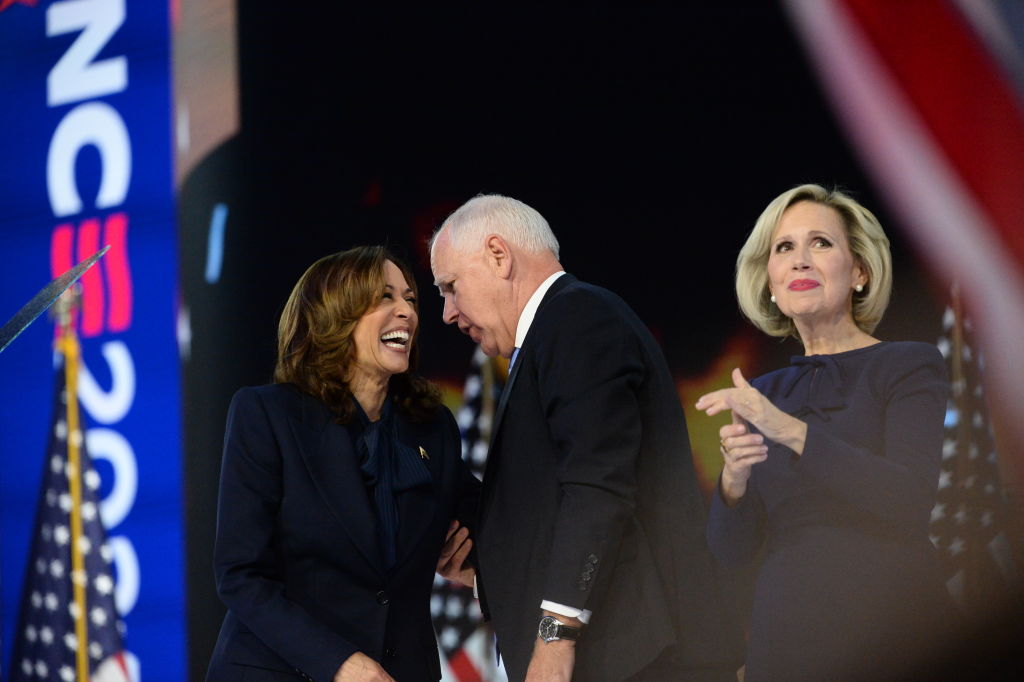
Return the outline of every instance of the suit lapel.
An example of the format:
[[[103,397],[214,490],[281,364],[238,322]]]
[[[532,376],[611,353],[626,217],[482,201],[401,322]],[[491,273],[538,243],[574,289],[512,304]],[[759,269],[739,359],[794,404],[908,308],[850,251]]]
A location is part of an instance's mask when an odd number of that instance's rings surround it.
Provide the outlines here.
[[[330,510],[347,532],[358,549],[375,569],[382,571],[383,560],[376,535],[376,521],[348,432],[345,427],[334,422],[328,409],[316,399],[304,395],[302,419],[291,418],[291,425],[303,459],[317,490]]]
[[[572,275],[566,274],[555,280],[545,294],[536,312],[533,323],[524,340],[515,364],[512,368],[501,395],[495,413],[494,425],[492,430],[487,462],[490,463],[509,397],[512,391],[518,375],[526,359],[526,351],[532,344],[537,335],[532,333],[548,302],[567,286],[577,281]]]
[[[500,428],[507,403],[522,364],[522,360],[518,360],[511,370],[500,397],[495,413],[494,425],[492,429],[490,442],[489,446],[488,461],[490,460],[490,453],[493,449]],[[520,357],[524,354],[520,349]]]

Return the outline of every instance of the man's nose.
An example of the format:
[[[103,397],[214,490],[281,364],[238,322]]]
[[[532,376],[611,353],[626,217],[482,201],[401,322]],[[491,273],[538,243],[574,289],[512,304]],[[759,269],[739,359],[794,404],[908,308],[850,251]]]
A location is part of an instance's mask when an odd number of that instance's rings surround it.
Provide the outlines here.
[[[445,324],[452,324],[456,322],[458,318],[458,311],[456,307],[452,302],[449,297],[444,297],[444,305],[442,315],[442,319]]]

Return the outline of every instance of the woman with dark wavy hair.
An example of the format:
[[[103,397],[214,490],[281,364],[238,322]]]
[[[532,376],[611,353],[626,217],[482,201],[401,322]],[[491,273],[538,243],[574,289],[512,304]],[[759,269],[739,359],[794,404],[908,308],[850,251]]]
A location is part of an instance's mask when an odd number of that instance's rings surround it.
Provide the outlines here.
[[[208,672],[208,680],[438,680],[440,672],[429,604],[435,568],[454,580],[471,544],[463,522],[474,514],[479,484],[462,462],[460,432],[433,384],[415,375],[418,322],[415,283],[409,268],[382,247],[359,247],[317,260],[297,282],[283,311],[278,330],[278,356],[273,385],[241,389],[233,398],[228,417],[219,496],[215,568],[218,591],[228,609]]]

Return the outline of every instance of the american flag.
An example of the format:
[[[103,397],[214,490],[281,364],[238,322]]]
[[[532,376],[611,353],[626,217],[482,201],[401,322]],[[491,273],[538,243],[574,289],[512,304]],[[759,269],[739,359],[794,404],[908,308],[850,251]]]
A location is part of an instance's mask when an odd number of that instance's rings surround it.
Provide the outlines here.
[[[986,384],[1000,441],[1006,445],[1003,465],[1010,487],[1024,490],[1024,358],[1020,350],[1024,331],[1024,142],[1024,6],[1019,2],[972,0],[784,0],[836,114],[896,217],[940,278],[961,284],[965,305],[974,320],[978,343],[987,352]]]
[[[88,669],[88,679],[94,682],[129,682],[130,657],[123,649],[124,626],[115,608],[112,553],[107,543],[97,498],[100,480],[87,453],[83,424],[74,427],[77,417],[77,402],[70,408],[74,413],[69,420],[69,403],[64,371],[60,371],[57,386],[50,439],[45,461],[33,539],[25,575],[20,616],[8,673],[10,682],[46,680],[85,682],[78,673],[80,666]],[[69,461],[69,446],[78,448],[79,469],[82,473],[75,485],[71,485],[72,476],[77,475]],[[82,568],[75,571],[72,547],[76,538]],[[79,511],[71,518],[76,493],[80,499]],[[76,598],[75,584],[84,586]]]
[[[482,621],[480,608],[471,588],[449,582],[436,575],[431,608],[440,648],[446,663],[443,670],[442,682],[491,682],[506,679],[495,660],[493,630]],[[463,458],[477,477],[481,478],[485,467],[495,409],[504,385],[507,370],[503,361],[490,359],[477,347],[463,391],[463,403],[456,416],[461,433]]]
[[[1015,530],[1010,506],[1004,494],[995,443],[991,430],[981,378],[982,356],[975,343],[971,321],[963,317],[958,297],[954,291],[952,303],[944,312],[944,333],[938,345],[947,361],[952,389],[947,408],[941,472],[936,503],[932,511],[930,528],[931,540],[938,550],[950,593],[965,612],[974,617],[984,617],[1006,606],[1009,594],[1020,579],[1022,539]]]

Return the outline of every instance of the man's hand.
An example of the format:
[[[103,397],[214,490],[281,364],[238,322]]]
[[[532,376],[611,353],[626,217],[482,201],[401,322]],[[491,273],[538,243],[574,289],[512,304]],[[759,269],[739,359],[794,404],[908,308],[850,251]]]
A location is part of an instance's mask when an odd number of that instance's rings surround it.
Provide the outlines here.
[[[538,637],[535,643],[534,651],[527,671],[526,682],[571,682],[575,659],[575,642],[570,640],[558,640],[546,643]]]
[[[468,587],[473,587],[475,574],[475,569],[470,565],[464,563],[474,543],[469,537],[468,528],[460,526],[457,520],[452,520],[436,568],[438,574],[450,581],[460,583]]]
[[[395,682],[393,678],[373,659],[360,652],[356,652],[346,659],[334,676],[333,682]]]

